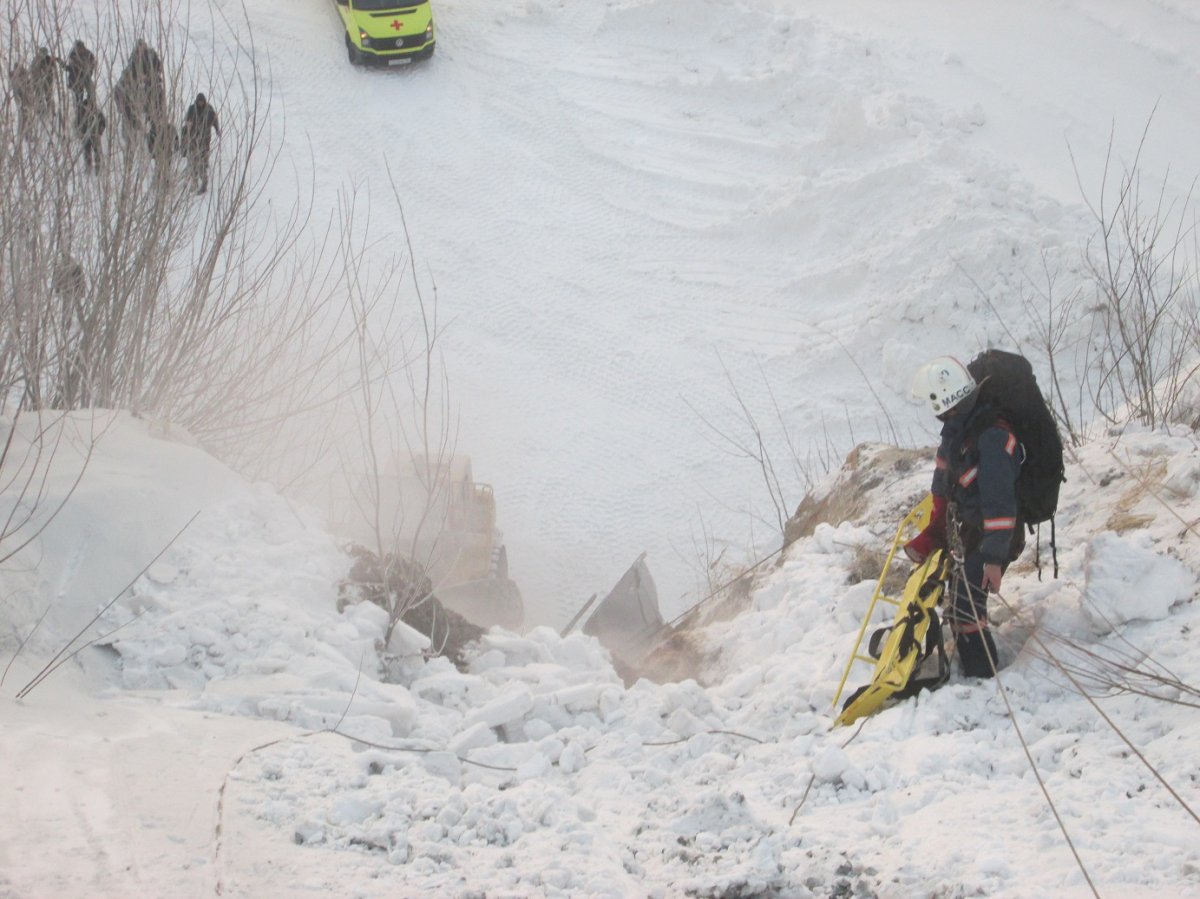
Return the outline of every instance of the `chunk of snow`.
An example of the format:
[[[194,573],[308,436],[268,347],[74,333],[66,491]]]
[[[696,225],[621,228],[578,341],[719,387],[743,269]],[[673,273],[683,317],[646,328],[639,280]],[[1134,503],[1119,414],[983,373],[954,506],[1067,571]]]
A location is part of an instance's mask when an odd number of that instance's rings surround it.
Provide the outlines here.
[[[380,814],[383,807],[382,801],[376,800],[367,801],[361,798],[350,796],[342,796],[336,800],[327,815],[328,823],[337,826],[344,826],[352,824],[360,824],[365,821]]]
[[[491,745],[497,742],[497,737],[492,727],[483,722],[477,722],[468,726],[453,737],[447,745],[448,751],[461,756],[471,750]]]
[[[525,684],[518,684],[505,693],[471,712],[467,720],[472,723],[482,722],[492,727],[498,727],[521,718],[532,710],[534,704],[531,692]]]
[[[398,656],[416,655],[422,653],[430,647],[430,639],[426,636],[403,622],[397,621],[388,642],[387,649],[391,654]]]
[[[1197,586],[1196,575],[1179,562],[1152,549],[1149,533],[1123,537],[1108,531],[1096,536],[1088,544],[1085,563],[1084,607],[1101,631],[1106,632],[1112,627],[1136,620],[1159,620],[1165,617],[1171,606],[1192,596]]]
[[[424,754],[422,761],[424,767],[428,773],[456,784],[461,779],[462,771],[462,764],[454,753],[439,751]]]
[[[567,743],[559,757],[558,762],[560,769],[565,773],[570,774],[581,770],[586,763],[586,755],[584,747],[578,743],[573,741]]]
[[[819,781],[825,783],[832,783],[840,781],[843,775],[850,767],[850,759],[846,752],[837,747],[827,747],[812,760],[812,771]]]

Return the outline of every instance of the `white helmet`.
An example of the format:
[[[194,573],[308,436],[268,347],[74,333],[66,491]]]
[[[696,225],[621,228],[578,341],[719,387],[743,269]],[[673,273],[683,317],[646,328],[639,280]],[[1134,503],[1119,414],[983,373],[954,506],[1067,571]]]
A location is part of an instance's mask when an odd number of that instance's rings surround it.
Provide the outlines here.
[[[935,415],[940,416],[948,412],[965,399],[971,396],[978,385],[964,364],[953,357],[943,356],[936,358],[922,366],[916,371],[912,383],[912,396],[918,401],[928,404]]]

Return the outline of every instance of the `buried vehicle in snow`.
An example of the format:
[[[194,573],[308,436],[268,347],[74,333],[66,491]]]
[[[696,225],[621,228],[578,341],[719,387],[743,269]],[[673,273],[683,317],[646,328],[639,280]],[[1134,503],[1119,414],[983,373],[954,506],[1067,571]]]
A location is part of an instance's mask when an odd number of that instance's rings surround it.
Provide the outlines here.
[[[339,537],[357,544],[410,558],[422,568],[432,585],[432,593],[445,606],[482,628],[496,625],[519,631],[525,619],[521,593],[508,574],[507,555],[501,532],[496,528],[496,505],[492,486],[473,481],[470,458],[461,454],[441,459],[417,456],[397,464],[393,471],[365,479],[354,496],[335,505],[334,528]]]
[[[427,59],[432,56],[435,46],[434,24],[429,0],[416,0],[407,4],[401,0],[334,0],[345,30],[345,40],[349,62],[354,65],[400,63]]]

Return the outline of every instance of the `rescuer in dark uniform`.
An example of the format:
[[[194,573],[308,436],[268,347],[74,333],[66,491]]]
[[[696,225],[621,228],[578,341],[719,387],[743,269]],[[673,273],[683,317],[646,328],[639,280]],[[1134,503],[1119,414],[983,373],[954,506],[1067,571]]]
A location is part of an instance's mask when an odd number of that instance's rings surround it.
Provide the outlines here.
[[[211,147],[211,134],[214,130],[220,136],[220,129],[217,115],[203,93],[197,93],[195,100],[187,110],[181,132],[181,151],[187,160],[189,173],[195,183],[198,195],[205,193],[208,186],[208,160]]]
[[[987,593],[999,591],[1006,568],[1024,549],[1023,527],[1017,512],[1016,483],[1023,459],[1023,450],[1011,428],[992,405],[979,401],[979,386],[964,364],[949,356],[936,358],[918,370],[913,382],[913,395],[929,406],[943,425],[932,483],[933,517],[929,526],[903,548],[911,560],[919,562],[937,547],[948,547],[961,564],[958,576],[952,578],[952,605],[946,616],[951,626],[963,675],[975,677],[993,677],[997,662],[996,646],[987,621]]]

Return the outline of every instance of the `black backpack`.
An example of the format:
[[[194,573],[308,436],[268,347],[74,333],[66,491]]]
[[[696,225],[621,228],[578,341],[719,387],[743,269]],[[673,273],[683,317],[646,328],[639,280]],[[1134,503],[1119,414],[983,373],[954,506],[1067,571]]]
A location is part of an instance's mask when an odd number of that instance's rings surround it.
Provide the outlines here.
[[[982,352],[968,364],[967,368],[981,388],[978,402],[990,404],[1008,424],[1024,448],[1025,456],[1016,484],[1016,497],[1020,518],[1030,527],[1052,519],[1057,509],[1060,487],[1065,480],[1062,441],[1055,421],[1038,386],[1030,362],[1021,355],[995,349]],[[981,422],[982,429],[990,426],[994,421]]]

